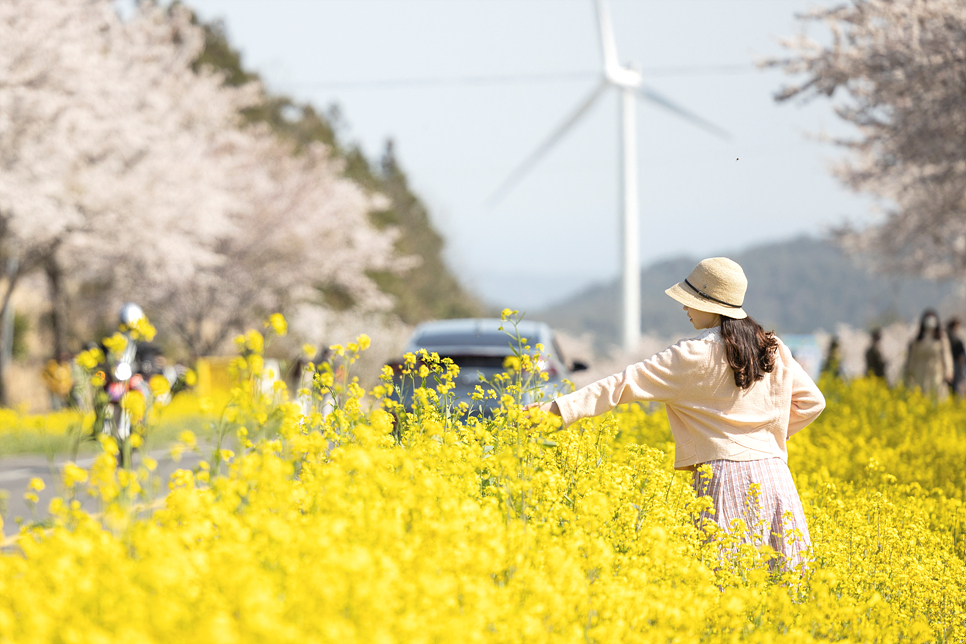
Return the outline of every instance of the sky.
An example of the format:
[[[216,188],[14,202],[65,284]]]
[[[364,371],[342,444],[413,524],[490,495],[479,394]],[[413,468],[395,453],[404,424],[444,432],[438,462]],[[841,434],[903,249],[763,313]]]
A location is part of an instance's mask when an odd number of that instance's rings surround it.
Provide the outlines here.
[[[601,79],[602,58],[592,0],[186,0],[204,20],[223,19],[231,42],[242,51],[244,65],[260,74],[270,90],[325,108],[337,103],[345,121],[344,140],[358,142],[369,158],[379,158],[388,137],[393,139],[397,157],[446,242],[446,261],[465,285],[498,307],[538,308],[594,283],[617,279],[619,268],[618,98],[611,90],[511,192],[493,207],[486,202],[509,175],[572,111]],[[776,104],[772,96],[788,79],[779,70],[757,70],[754,61],[784,53],[778,40],[802,31],[796,13],[824,4],[799,0],[610,0],[620,61],[639,65],[646,85],[730,133],[730,139],[720,139],[653,105],[640,102],[637,113],[642,266],[681,254],[699,259],[804,234],[818,236],[847,221],[861,225],[870,221],[870,201],[841,188],[828,170],[842,152],[816,139],[819,134],[847,135],[828,102]]]

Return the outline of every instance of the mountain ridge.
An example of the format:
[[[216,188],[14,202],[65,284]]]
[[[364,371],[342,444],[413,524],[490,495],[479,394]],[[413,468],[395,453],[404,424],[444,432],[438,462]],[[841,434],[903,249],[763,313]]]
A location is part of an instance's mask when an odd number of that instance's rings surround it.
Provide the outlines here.
[[[955,283],[949,281],[937,282],[907,276],[872,274],[831,242],[805,235],[789,240],[759,245],[727,255],[742,265],[749,280],[744,309],[764,326],[782,333],[809,333],[819,330],[832,331],[840,322],[861,328],[883,325],[898,320],[915,320],[926,307],[940,308],[955,292]],[[586,287],[564,300],[535,312],[535,316],[568,333],[595,335],[597,345],[615,344],[619,336],[619,279]],[[700,258],[675,257],[655,263],[641,270],[642,329],[645,333],[662,336],[685,334],[692,330],[679,304],[666,296],[663,290],[687,277]]]

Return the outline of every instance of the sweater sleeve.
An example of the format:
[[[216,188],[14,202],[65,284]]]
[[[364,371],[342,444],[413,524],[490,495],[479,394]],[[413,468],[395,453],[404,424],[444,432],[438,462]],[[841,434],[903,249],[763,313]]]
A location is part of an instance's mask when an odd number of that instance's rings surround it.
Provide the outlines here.
[[[639,401],[671,402],[680,389],[681,374],[687,371],[687,354],[678,343],[645,361],[627,367],[624,371],[597,381],[574,392],[556,399],[564,425],[568,425],[581,419],[602,414],[621,404]]]
[[[783,353],[782,357],[786,362],[791,373],[791,391],[790,410],[787,437],[791,436],[805,427],[818,417],[825,407],[826,403],[823,395],[815,383],[799,364],[791,355],[790,351],[785,345],[781,345]]]

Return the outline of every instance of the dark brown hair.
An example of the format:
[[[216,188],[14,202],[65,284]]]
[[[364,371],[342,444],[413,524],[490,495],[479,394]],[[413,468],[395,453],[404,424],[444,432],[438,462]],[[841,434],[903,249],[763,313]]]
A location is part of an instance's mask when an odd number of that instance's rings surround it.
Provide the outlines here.
[[[773,332],[765,332],[762,326],[749,317],[742,319],[736,319],[721,315],[721,334],[724,341],[728,361],[734,373],[735,385],[742,389],[748,389],[756,382],[764,378],[764,374],[772,372],[775,365],[775,357],[778,346],[778,339]]]
[[[916,340],[920,341],[925,338],[928,331],[926,327],[925,322],[928,317],[933,317],[936,321],[936,326],[932,333],[934,340],[940,340],[942,337],[942,326],[937,312],[933,309],[925,309],[922,314],[918,333]]]

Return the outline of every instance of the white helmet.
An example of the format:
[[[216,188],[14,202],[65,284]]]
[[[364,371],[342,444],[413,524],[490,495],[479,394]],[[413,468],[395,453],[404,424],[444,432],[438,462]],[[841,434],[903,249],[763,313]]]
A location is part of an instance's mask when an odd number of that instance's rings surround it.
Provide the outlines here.
[[[132,302],[127,302],[121,308],[119,314],[119,323],[129,328],[133,327],[138,321],[145,318],[144,313],[140,306]]]

